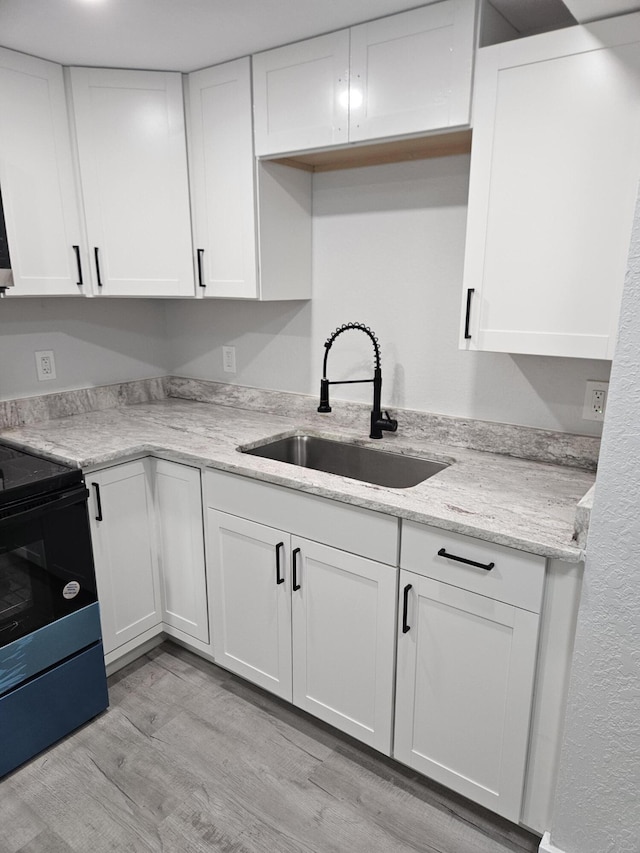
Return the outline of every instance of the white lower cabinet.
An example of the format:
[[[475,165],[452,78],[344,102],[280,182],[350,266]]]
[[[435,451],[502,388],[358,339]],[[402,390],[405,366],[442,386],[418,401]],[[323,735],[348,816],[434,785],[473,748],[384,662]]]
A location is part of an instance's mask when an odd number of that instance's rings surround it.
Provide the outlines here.
[[[146,458],[115,465],[86,475],[86,481],[91,493],[89,508],[104,647],[107,663],[111,663],[162,631],[179,638],[207,643],[209,634],[199,469],[159,459]]]
[[[390,755],[392,720],[396,568],[210,508],[208,523],[211,565],[214,637],[214,658],[218,663],[379,750]]]
[[[543,832],[550,815],[549,791],[554,787],[564,695],[568,679],[581,571],[516,550],[403,520],[400,551],[397,518],[213,469],[205,474],[207,563],[205,572],[200,469],[155,458],[122,463],[87,475],[96,569],[107,664],[122,658],[146,640],[164,631],[218,664],[511,821]]]
[[[395,612],[394,600],[397,582],[397,570],[392,567],[310,541],[292,537],[292,575],[293,701],[295,705],[381,751],[390,754],[391,746],[394,658]]]
[[[208,516],[209,559],[210,563],[214,657],[217,663],[285,699],[292,700],[291,648],[291,587],[290,574],[281,583],[290,553],[289,537],[276,530],[247,520],[209,509]],[[282,574],[278,576],[278,560]]]
[[[88,475],[85,479],[92,493],[90,500],[90,517],[104,650],[107,657],[119,647],[160,625],[162,621],[149,459],[143,459],[117,465]]]
[[[526,764],[537,649],[540,601],[544,579],[544,560],[483,542],[406,523],[401,561],[418,571],[401,570],[394,750],[394,758],[517,823],[520,819]]]
[[[205,576],[204,545],[200,470],[189,466],[161,459],[152,459],[152,464],[160,582],[162,603],[162,618],[164,631],[179,638],[186,635],[207,644],[209,639],[208,612]]]
[[[403,570],[400,589],[408,589],[407,616],[409,630],[398,638],[397,706],[394,757],[435,780],[517,822],[519,818],[523,784],[538,627],[538,615]]]

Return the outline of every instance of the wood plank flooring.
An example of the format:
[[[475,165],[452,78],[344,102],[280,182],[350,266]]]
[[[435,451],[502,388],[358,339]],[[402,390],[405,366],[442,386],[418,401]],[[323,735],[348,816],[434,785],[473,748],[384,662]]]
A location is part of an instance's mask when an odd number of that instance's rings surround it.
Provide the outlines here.
[[[536,853],[539,838],[450,793],[275,698],[168,641],[109,679],[111,706],[107,712],[0,782],[0,853],[105,853],[109,851],[146,853],[417,853]]]

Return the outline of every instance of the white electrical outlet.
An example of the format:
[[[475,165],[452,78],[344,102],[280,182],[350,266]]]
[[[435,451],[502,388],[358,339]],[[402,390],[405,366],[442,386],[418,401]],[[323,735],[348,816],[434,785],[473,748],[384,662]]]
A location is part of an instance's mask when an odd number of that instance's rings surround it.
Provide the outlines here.
[[[236,350],[234,346],[223,346],[222,350],[223,352],[223,368],[224,372],[232,373],[236,374]]]
[[[603,421],[605,415],[608,393],[609,382],[587,381],[583,411],[583,420]]]
[[[56,379],[56,371],[54,355],[53,351],[36,351],[35,356],[38,381],[44,381]]]

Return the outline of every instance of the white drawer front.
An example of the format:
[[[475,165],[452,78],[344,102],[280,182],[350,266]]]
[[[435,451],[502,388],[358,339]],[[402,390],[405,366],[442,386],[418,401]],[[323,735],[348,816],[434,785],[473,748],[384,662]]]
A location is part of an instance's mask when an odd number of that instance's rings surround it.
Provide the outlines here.
[[[480,540],[407,521],[403,523],[400,567],[417,573],[536,613],[540,611],[545,569],[545,558]],[[491,570],[460,562],[447,554],[487,566],[493,563]]]
[[[398,561],[398,519],[384,514],[334,501],[234,474],[210,469],[206,474],[206,498],[207,506],[297,535],[387,564],[396,566]]]

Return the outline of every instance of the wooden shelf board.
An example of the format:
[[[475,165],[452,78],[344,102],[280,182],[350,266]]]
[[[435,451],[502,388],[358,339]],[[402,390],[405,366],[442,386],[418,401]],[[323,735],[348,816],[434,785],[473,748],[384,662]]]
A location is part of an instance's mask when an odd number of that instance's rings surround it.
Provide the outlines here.
[[[362,167],[436,157],[466,154],[471,151],[472,130],[464,130],[422,137],[395,140],[379,143],[353,145],[343,148],[307,152],[272,159],[273,161],[296,168],[314,172],[319,172]]]

